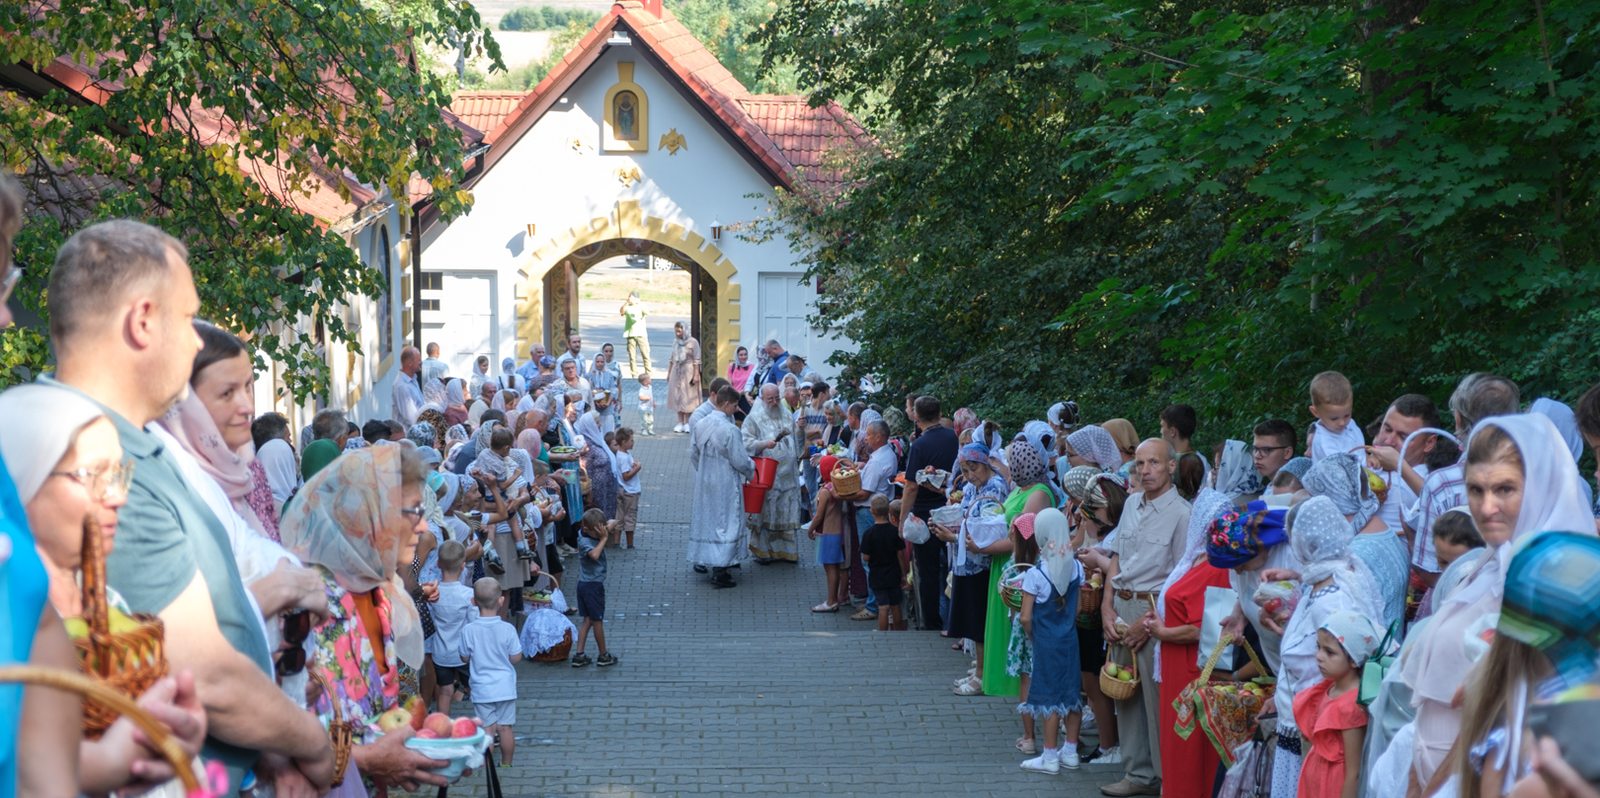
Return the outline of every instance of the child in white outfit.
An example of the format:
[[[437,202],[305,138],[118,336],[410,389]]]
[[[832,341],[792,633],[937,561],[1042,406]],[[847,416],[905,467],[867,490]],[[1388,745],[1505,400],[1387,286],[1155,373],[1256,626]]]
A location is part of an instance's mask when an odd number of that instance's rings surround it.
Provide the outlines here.
[[[653,420],[655,403],[651,386],[651,379],[649,371],[645,370],[639,374],[638,379],[639,383],[637,401],[641,416],[640,425],[641,434],[653,436]]]

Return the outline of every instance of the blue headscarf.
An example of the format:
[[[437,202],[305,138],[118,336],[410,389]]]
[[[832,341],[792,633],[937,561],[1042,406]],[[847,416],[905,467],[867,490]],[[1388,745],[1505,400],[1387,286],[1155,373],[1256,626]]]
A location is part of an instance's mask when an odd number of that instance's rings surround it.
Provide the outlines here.
[[[1287,512],[1284,508],[1270,508],[1261,500],[1249,502],[1243,513],[1231,509],[1215,517],[1207,530],[1205,547],[1208,560],[1214,567],[1230,569],[1248,562],[1267,549],[1287,541],[1284,519]]]

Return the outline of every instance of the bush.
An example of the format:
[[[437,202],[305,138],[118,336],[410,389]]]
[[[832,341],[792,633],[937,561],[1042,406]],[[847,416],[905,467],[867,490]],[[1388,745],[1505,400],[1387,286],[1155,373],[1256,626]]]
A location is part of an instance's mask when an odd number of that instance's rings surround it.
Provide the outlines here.
[[[564,8],[545,6],[525,6],[514,9],[503,17],[499,23],[499,29],[507,31],[536,31],[564,29],[575,23],[585,28],[592,26],[600,19],[601,14],[594,10],[578,8]]]

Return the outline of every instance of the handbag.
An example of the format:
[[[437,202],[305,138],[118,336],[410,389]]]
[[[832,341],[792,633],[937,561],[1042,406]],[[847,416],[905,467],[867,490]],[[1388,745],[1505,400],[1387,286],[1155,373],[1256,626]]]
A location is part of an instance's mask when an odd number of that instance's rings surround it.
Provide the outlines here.
[[[1397,659],[1398,653],[1397,638],[1401,621],[1396,620],[1389,628],[1373,654],[1363,665],[1358,695],[1358,702],[1362,707],[1370,706],[1377,698],[1386,675]]]

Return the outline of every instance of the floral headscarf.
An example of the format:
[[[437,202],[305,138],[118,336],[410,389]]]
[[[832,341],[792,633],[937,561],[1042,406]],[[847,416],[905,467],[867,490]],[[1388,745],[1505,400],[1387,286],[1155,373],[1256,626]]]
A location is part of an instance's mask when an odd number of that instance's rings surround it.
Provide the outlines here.
[[[1068,445],[1079,455],[1105,470],[1109,471],[1118,468],[1123,462],[1117,442],[1106,428],[1095,425],[1087,425],[1074,431],[1067,436]]]
[[[1337,610],[1329,615],[1319,628],[1328,632],[1340,643],[1356,668],[1361,668],[1376,650],[1382,638],[1382,632],[1371,619],[1360,613],[1349,610]]]
[[[435,446],[436,440],[435,430],[432,425],[426,422],[418,422],[408,429],[406,435],[407,439],[415,443],[418,448]]]
[[[1242,440],[1230,439],[1225,442],[1216,476],[1216,490],[1234,498],[1244,495],[1261,493],[1263,486],[1259,473],[1255,468],[1248,446]]]
[[[970,443],[961,447],[956,458],[956,463],[976,462],[986,466],[990,466],[990,453],[989,448],[981,443]]]
[[[355,594],[383,588],[390,602],[396,655],[411,668],[423,666],[423,634],[417,610],[397,572],[402,552],[416,538],[409,518],[401,512],[404,492],[402,461],[404,448],[384,445],[345,453],[309,480],[283,518],[281,532],[282,544],[308,565],[319,565],[328,570],[340,586]]]
[[[1044,482],[1047,474],[1043,459],[1033,445],[1025,441],[1018,441],[1011,444],[1006,451],[1008,464],[1014,486],[1018,489],[1024,489]]]
[[[1035,514],[1033,522],[1034,535],[1040,551],[1037,567],[1042,568],[1058,592],[1064,593],[1070,588],[1078,567],[1075,550],[1072,545],[1070,526],[1065,515],[1055,508],[1047,508]]]
[[[1210,520],[1205,547],[1209,562],[1217,568],[1233,569],[1248,562],[1265,550],[1288,540],[1284,523],[1286,511],[1280,508],[1270,510],[1264,502],[1257,500],[1249,503],[1244,512],[1226,509]]]

